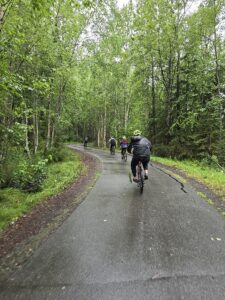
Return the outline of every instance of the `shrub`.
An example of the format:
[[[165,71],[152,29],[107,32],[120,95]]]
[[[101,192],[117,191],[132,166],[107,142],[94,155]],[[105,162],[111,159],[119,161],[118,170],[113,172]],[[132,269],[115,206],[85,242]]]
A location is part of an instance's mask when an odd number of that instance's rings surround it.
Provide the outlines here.
[[[0,163],[0,188],[4,188],[10,186],[14,176],[14,173],[18,170],[19,166],[19,164],[23,161],[25,161],[25,158],[22,152],[19,148],[14,148],[12,147],[8,152],[8,154],[6,158]]]
[[[177,142],[177,143],[176,144],[175,141],[171,142],[171,144],[167,145],[159,144],[153,145],[153,153],[157,156],[171,158],[175,158],[181,160],[188,159],[192,159],[193,157],[193,153],[188,148],[181,144]]]
[[[68,155],[68,154],[64,148],[54,148],[45,152],[45,156],[48,160],[50,162],[60,162],[65,161]]]
[[[43,182],[47,177],[47,172],[46,165],[48,161],[47,159],[43,159],[45,160],[40,160],[36,162],[26,161],[20,163],[19,168],[14,174],[14,176],[13,185],[18,188],[24,191],[29,192],[36,192],[41,190],[41,186]]]
[[[156,155],[162,157],[174,157],[175,155],[174,156],[175,152],[174,154],[175,150],[174,152],[174,146],[166,145],[153,145],[153,151],[154,155]]]
[[[201,160],[201,166],[204,167],[211,167],[215,169],[219,169],[219,164],[217,156],[214,155],[210,156],[209,155],[205,157]]]

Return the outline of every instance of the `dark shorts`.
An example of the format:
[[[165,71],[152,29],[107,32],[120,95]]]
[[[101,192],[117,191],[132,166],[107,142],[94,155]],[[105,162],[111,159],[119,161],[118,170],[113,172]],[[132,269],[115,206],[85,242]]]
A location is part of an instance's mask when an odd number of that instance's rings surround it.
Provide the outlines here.
[[[131,161],[131,168],[133,176],[136,176],[136,167],[139,161],[141,161],[143,165],[144,170],[148,170],[148,164],[150,160],[150,158],[148,157],[133,157]]]

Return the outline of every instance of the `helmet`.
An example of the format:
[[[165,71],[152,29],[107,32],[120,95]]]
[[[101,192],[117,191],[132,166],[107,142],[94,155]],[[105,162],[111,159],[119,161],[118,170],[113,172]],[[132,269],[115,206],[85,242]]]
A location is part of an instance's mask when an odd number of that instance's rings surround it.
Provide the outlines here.
[[[141,131],[139,130],[135,130],[133,133],[134,137],[135,136],[141,135]]]
[[[126,139],[126,136],[121,137],[124,139]]]

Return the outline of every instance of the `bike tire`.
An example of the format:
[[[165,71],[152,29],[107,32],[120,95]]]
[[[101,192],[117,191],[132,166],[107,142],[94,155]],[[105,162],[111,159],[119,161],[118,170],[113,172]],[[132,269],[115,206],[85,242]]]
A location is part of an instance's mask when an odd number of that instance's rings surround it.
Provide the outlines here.
[[[115,146],[112,146],[111,153],[111,155],[115,155]]]
[[[138,166],[138,180],[139,178],[138,186],[141,194],[143,193],[144,187],[144,176],[142,166],[143,165],[139,163]]]
[[[144,188],[144,178],[142,173],[141,172],[140,186],[140,192],[142,195]]]

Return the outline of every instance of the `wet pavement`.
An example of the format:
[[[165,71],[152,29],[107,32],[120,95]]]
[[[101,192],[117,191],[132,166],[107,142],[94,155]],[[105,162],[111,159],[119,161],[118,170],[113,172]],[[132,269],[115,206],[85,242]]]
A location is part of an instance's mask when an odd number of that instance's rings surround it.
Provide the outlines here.
[[[136,184],[129,182],[130,156],[126,163],[122,161],[119,154],[112,156],[107,151],[102,151],[86,149],[102,161],[102,172],[96,184],[85,200],[72,214],[57,231],[50,236],[19,271],[10,276],[7,281],[1,283],[0,290],[0,299],[39,299],[75,299],[79,300],[104,299],[172,299],[225,299],[225,219],[211,206],[204,200],[198,197],[197,193],[188,185],[169,175],[153,164],[149,165],[149,179],[145,185],[143,194],[140,194]]]

